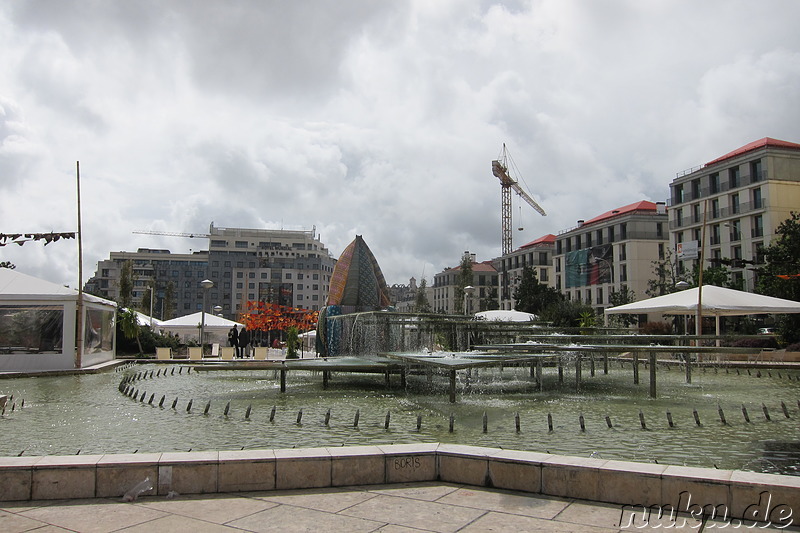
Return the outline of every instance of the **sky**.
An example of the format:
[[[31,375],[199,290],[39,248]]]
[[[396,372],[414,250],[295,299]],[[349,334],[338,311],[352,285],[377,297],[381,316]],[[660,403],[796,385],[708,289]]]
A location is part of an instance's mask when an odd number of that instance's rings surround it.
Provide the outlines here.
[[[547,213],[544,217],[513,195],[514,248],[550,233],[557,234],[606,211],[641,200],[665,201],[674,176],[764,136],[800,143],[800,2],[793,0],[604,0],[538,0],[522,1],[440,0],[234,1],[190,0],[32,0],[0,4],[0,234],[77,231],[76,164],[79,160],[84,282],[111,252],[156,248],[182,253],[207,249],[207,240],[133,233],[137,231],[207,233],[211,223],[218,227],[314,229],[336,258],[358,234],[368,243],[390,285],[426,278],[457,264],[467,249],[483,262],[501,254],[501,187],[490,166],[506,145],[515,178]],[[19,271],[72,287],[78,286],[78,248],[75,240],[0,246],[0,261],[11,261]]]

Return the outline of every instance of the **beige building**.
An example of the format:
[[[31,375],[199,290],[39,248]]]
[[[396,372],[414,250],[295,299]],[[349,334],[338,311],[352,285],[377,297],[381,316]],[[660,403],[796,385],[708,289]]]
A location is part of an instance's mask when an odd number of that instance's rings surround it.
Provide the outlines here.
[[[467,295],[467,314],[471,314],[491,308],[490,303],[496,306],[497,298],[497,289],[499,282],[499,274],[491,261],[477,262],[475,254],[471,254],[467,251],[464,256],[469,258],[472,264],[472,280],[471,285],[474,289],[472,293]],[[434,312],[449,314],[458,314],[463,312],[464,301],[456,301],[456,290],[461,269],[460,264],[458,267],[446,269],[434,276],[434,284],[432,288],[433,299],[430,303]]]
[[[672,249],[681,251],[683,256],[678,262],[679,271],[688,272],[699,262],[692,250],[703,248],[706,260],[705,266],[726,265],[731,269],[732,282],[740,284],[742,290],[753,291],[756,278],[754,265],[761,262],[760,249],[770,243],[779,224],[790,216],[790,212],[800,210],[800,145],[767,137],[748,144],[701,166],[679,173],[670,186],[670,237]],[[701,242],[704,219],[705,223],[705,240]]]
[[[578,226],[560,233],[556,238],[553,260],[554,270],[551,285],[571,300],[582,301],[595,307],[598,313],[610,306],[609,299],[612,292],[630,290],[634,291],[636,299],[644,299],[647,283],[653,276],[653,262],[664,257],[668,240],[668,220],[665,204],[641,201],[606,212],[587,221],[578,221]]]
[[[532,268],[539,282],[550,285],[553,269],[552,257],[555,247],[556,235],[548,234],[522,246],[508,255],[494,260],[494,266],[498,272],[505,272],[505,278],[501,275],[498,289],[500,309],[505,310],[513,310],[515,306],[514,294],[521,281],[523,269],[527,266]]]

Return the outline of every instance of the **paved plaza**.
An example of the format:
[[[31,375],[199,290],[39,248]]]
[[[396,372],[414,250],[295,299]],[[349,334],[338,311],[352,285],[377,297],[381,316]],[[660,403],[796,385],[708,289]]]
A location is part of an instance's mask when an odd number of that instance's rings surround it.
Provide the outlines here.
[[[738,521],[699,521],[690,516],[658,517],[654,513],[645,519],[641,509],[624,509],[616,505],[443,483],[423,483],[229,494],[179,495],[171,499],[164,497],[144,497],[130,504],[117,499],[62,500],[27,502],[0,502],[0,531],[5,533],[24,532],[179,532],[206,533],[246,531],[251,532],[312,532],[333,533],[382,532],[386,533],[455,532],[534,532],[538,531],[599,533],[656,529],[667,529],[680,531],[753,530]],[[799,531],[795,526],[782,530]]]

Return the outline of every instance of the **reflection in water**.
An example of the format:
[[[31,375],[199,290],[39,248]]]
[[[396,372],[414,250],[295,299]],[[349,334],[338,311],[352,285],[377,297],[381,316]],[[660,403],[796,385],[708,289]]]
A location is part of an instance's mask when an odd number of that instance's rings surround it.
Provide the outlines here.
[[[543,376],[544,392],[535,391],[528,368],[482,369],[471,373],[468,387],[459,382],[457,404],[448,403],[447,376],[408,375],[406,390],[399,389],[399,379],[393,378],[392,388],[386,388],[383,375],[333,374],[329,390],[323,390],[321,373],[289,372],[286,394],[279,393],[279,379],[275,371],[223,371],[183,373],[135,381],[142,401],[121,395],[117,387],[124,376],[165,367],[147,365],[116,372],[94,375],[9,379],[0,381],[2,392],[25,400],[25,408],[1,417],[1,455],[37,455],[146,452],[332,446],[421,442],[444,442],[667,464],[744,469],[800,475],[800,435],[798,431],[800,384],[798,373],[758,377],[717,371],[697,372],[691,385],[684,384],[682,371],[658,369],[658,399],[649,399],[647,382],[634,387],[630,365],[623,369],[613,366],[610,375],[585,376],[581,392],[576,394],[568,374],[560,385],[556,369],[546,368]],[[742,405],[750,411],[750,423],[742,417]],[[769,408],[770,420],[762,415],[762,401]],[[387,412],[392,412],[389,430],[384,429]],[[721,424],[718,409],[724,410],[727,424]],[[487,432],[483,433],[483,412],[488,417]],[[361,419],[357,428],[352,424],[357,410]],[[449,416],[455,419],[454,432],[449,431]],[[670,411],[675,427],[669,425],[665,412]],[[645,417],[647,430],[641,427],[639,412]],[[195,404],[190,414],[185,410],[190,399]],[[516,432],[515,413],[519,414],[520,431]],[[548,414],[552,417],[553,431],[548,431]],[[786,404],[790,419],[785,416],[780,402]],[[697,410],[701,425],[697,425],[692,410]],[[421,429],[417,431],[417,416],[421,416]],[[299,410],[303,411],[301,423],[297,423]],[[585,430],[578,423],[583,414]],[[209,401],[208,415],[202,412]]]

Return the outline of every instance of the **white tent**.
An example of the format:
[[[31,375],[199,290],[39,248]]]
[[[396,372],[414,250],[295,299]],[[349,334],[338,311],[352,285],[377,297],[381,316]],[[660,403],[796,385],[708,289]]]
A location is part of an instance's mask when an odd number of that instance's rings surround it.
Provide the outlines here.
[[[480,320],[495,321],[518,322],[528,322],[536,320],[537,316],[533,314],[514,310],[492,310],[475,313],[475,317]]]
[[[199,339],[202,312],[198,312],[193,314],[180,317],[166,321],[162,321],[158,326],[159,329],[179,336],[184,342],[191,340],[197,342]],[[214,315],[211,313],[205,313],[205,321],[203,329],[206,343],[226,345],[228,331],[235,325],[238,329],[244,327],[243,324]]]
[[[151,317],[143,313],[134,310],[137,320],[138,326],[151,326],[151,324],[154,328],[160,326],[162,322],[154,317]]]
[[[800,313],[800,302],[772,297],[725,288],[709,285],[705,285],[702,290],[702,308],[703,314],[723,316],[758,314],[791,313]],[[605,314],[631,314],[659,312],[663,314],[676,315],[695,314],[697,309],[699,287],[686,290],[606,309]]]
[[[76,365],[76,332],[78,291],[31,276],[12,269],[0,268],[0,371],[33,371],[74,369]],[[116,303],[88,294],[83,294],[84,307],[83,318],[84,330],[80,366],[85,367],[115,359],[115,325]]]
[[[719,336],[719,316],[733,316],[762,314],[800,313],[800,302],[772,297],[709,285],[702,287],[702,312],[704,316],[714,316],[716,320],[716,332]],[[697,311],[699,287],[694,288],[606,309],[605,314],[621,314],[660,313],[670,315],[695,315]]]

